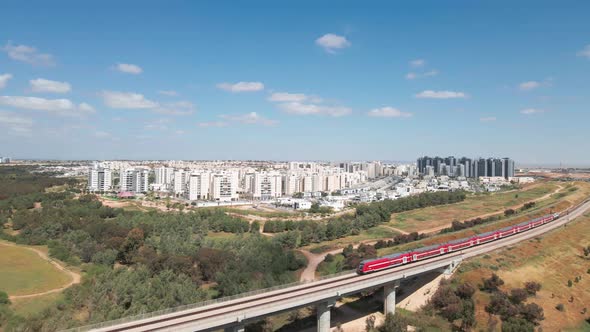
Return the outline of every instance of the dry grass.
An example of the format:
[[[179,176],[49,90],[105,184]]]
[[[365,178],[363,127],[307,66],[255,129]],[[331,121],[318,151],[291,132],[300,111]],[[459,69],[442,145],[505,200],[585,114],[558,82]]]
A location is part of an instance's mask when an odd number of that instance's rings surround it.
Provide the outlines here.
[[[393,214],[389,226],[409,232],[418,231],[424,232],[428,230],[450,224],[455,220],[461,221],[488,214],[502,213],[506,208],[512,208],[541,197],[545,196],[558,189],[559,185],[553,182],[548,182],[544,183],[537,183],[527,187],[522,190],[502,193],[480,194],[470,196],[463,202],[442,206],[435,206],[401,213]]]
[[[23,247],[14,247],[5,245],[0,242],[0,289],[6,292],[10,295],[24,295],[42,292],[57,288],[62,287],[70,282],[70,278],[67,273],[62,272],[45,260],[41,258],[34,252]]]
[[[497,273],[505,282],[503,290],[508,291],[513,288],[523,287],[524,282],[531,280],[542,283],[542,289],[534,298],[529,298],[528,302],[536,303],[544,308],[545,319],[541,324],[544,331],[559,331],[563,329],[576,329],[583,325],[585,319],[590,318],[590,311],[585,315],[580,312],[586,307],[590,310],[590,275],[586,273],[590,266],[590,258],[583,257],[582,246],[590,245],[590,213],[563,228],[551,232],[545,236],[524,242],[514,247],[498,251],[464,263],[455,277],[463,281],[468,281],[476,285],[481,282],[482,277],[488,277],[493,272]],[[476,317],[480,328],[486,327],[489,316],[484,309],[489,301],[489,294],[477,291],[476,296]],[[577,275],[582,277],[581,282],[574,282],[572,287],[567,287],[568,279],[573,281]],[[565,307],[565,312],[560,312],[554,308],[561,302]],[[568,301],[573,295],[573,302]]]

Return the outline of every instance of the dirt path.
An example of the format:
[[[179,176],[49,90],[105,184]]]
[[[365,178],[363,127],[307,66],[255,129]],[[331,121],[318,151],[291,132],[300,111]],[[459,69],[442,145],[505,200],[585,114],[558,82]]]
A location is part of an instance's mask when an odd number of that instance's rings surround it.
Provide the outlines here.
[[[24,246],[20,246],[10,242],[2,241],[0,243],[3,245],[28,249],[34,252],[43,259],[47,261],[54,266],[59,270],[64,272],[70,275],[71,281],[66,285],[62,287],[43,292],[36,293],[24,295],[17,295],[9,296],[9,300],[14,300],[19,299],[36,297],[58,292],[60,292],[71,286],[75,284],[79,284],[81,280],[81,275],[66,268],[51,258],[46,254],[42,251],[35,248]]]

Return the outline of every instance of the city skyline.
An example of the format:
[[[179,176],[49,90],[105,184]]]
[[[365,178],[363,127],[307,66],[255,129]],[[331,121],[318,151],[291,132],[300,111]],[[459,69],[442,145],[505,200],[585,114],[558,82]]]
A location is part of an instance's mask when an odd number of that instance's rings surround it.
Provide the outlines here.
[[[333,160],[413,160],[422,155],[512,156],[518,165],[589,166],[590,158],[575,148],[590,138],[584,125],[590,118],[587,110],[590,66],[590,38],[578,32],[590,29],[585,15],[590,5],[581,1],[570,2],[568,8],[557,7],[547,1],[510,4],[510,10],[460,0],[451,7],[432,1],[401,5],[379,2],[370,7],[338,2],[315,4],[310,12],[311,2],[283,5],[260,1],[258,6],[173,2],[165,11],[153,4],[136,2],[93,5],[62,1],[55,3],[36,2],[33,13],[15,2],[0,5],[5,16],[0,25],[0,122],[2,154],[18,159]],[[502,26],[494,24],[501,16]]]

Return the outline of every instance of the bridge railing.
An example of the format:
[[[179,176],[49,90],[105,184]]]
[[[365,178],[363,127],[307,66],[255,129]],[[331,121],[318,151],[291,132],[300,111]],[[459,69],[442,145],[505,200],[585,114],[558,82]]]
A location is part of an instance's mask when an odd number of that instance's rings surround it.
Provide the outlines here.
[[[122,324],[133,321],[141,320],[153,317],[187,310],[194,309],[216,304],[223,303],[260,294],[283,289],[298,286],[346,275],[353,273],[355,273],[354,270],[347,270],[334,274],[323,276],[311,281],[300,281],[252,291],[224,297],[217,299],[204,301],[196,303],[184,305],[166,309],[124,317],[114,320],[68,329],[62,332],[81,332]]]
[[[301,281],[252,291],[222,298],[195,303],[151,312],[128,316],[114,320],[64,330],[64,332],[82,332],[126,323],[134,321],[141,320],[153,317],[202,307],[227,302],[260,294],[283,289],[307,284],[319,281],[354,273],[355,270],[341,271],[340,273],[323,276],[313,281]],[[562,213],[566,213],[566,216],[572,211],[589,202],[590,202],[590,199],[586,199],[573,206],[572,206],[560,212]]]

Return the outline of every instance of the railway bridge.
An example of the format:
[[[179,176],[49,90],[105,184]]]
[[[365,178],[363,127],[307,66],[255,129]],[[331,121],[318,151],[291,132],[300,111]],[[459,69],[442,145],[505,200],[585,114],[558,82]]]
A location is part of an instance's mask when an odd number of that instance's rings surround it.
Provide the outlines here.
[[[396,290],[401,281],[426,272],[437,271],[450,274],[458,265],[464,259],[485,253],[535,237],[564,225],[571,220],[581,215],[590,209],[590,201],[586,201],[581,204],[564,212],[559,219],[539,227],[501,239],[441,256],[364,275],[349,272],[310,282],[300,283],[247,293],[233,297],[200,303],[118,320],[70,330],[72,332],[85,331],[108,332],[131,331],[180,331],[184,332],[225,330],[227,332],[242,332],[245,325],[273,314],[313,305],[317,306],[317,328],[319,332],[327,332],[330,328],[330,309],[339,298],[367,290],[383,288],[385,313],[394,313],[395,307]]]

